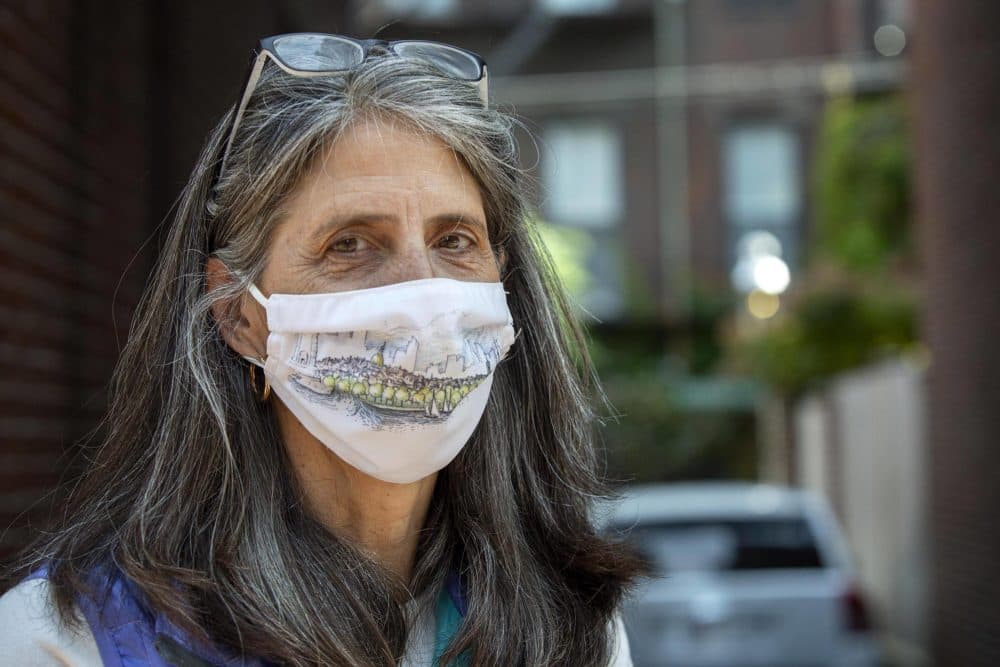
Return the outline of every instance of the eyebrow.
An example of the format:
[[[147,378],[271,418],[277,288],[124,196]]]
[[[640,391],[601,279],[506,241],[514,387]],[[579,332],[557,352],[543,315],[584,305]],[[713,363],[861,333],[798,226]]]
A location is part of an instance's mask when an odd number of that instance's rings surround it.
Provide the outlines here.
[[[322,223],[311,236],[315,238],[322,237],[335,230],[352,225],[377,223],[398,224],[399,219],[395,214],[379,213],[351,213],[340,215],[335,215]],[[444,212],[431,217],[425,220],[425,224],[456,224],[467,223],[479,228],[487,235],[489,231],[487,224],[477,215],[459,212]]]
[[[445,223],[451,223],[458,224],[465,222],[477,227],[481,228],[483,232],[488,232],[488,227],[485,222],[476,215],[461,213],[443,213],[430,218],[427,222],[438,224]]]

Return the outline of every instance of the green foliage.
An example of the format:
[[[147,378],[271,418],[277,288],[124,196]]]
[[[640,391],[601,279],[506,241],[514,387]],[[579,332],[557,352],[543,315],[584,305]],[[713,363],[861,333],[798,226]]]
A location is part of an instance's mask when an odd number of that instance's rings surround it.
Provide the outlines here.
[[[773,320],[762,322],[743,321],[732,343],[730,356],[736,367],[788,394],[798,393],[840,372],[865,365],[885,356],[900,353],[916,344],[918,301],[912,278],[904,273],[911,255],[909,162],[910,155],[904,106],[900,95],[870,99],[841,98],[828,103],[819,134],[814,165],[814,239],[808,270],[798,276],[792,293],[782,297],[782,309]]]
[[[584,230],[564,225],[556,225],[536,218],[534,224],[540,239],[550,255],[554,268],[564,287],[578,302],[591,284],[591,277],[587,268],[587,259],[593,245],[590,235]]]
[[[681,384],[670,379],[677,379],[677,372],[670,369],[663,351],[666,333],[654,327],[592,331],[590,351],[614,412],[600,431],[609,455],[609,474],[612,479],[647,482],[692,478],[752,478],[754,474],[755,433],[750,412],[734,410],[691,410],[684,407]]]
[[[904,353],[916,344],[916,300],[910,293],[897,287],[861,287],[852,284],[822,285],[803,291],[787,307],[789,312],[762,331],[751,335],[735,344],[734,353],[738,367],[786,394],[796,394],[837,373],[865,365],[883,357]]]
[[[694,375],[707,375],[715,372],[719,363],[725,357],[725,348],[720,336],[720,325],[733,310],[733,299],[731,294],[714,292],[703,288],[696,287],[692,292],[689,311],[689,333],[679,342],[690,373]]]
[[[906,253],[910,246],[909,163],[910,157],[905,110],[901,97],[893,96],[859,101],[849,98],[834,100],[827,107],[820,130],[814,172],[814,183],[816,232],[813,253],[817,258],[828,257],[850,270],[861,271],[878,270],[894,257]]]
[[[605,378],[604,386],[619,418],[606,422],[601,435],[610,454],[610,478],[624,481],[649,482],[697,478],[753,478],[755,471],[755,436],[752,413],[725,411],[695,412],[679,409],[674,392],[660,374],[647,371],[639,374],[619,374]]]
[[[618,252],[617,248],[600,247],[591,233],[586,229],[563,224],[557,224],[546,221],[535,214],[531,221],[539,240],[551,259],[553,267],[563,286],[577,304],[585,303],[587,293],[594,288],[594,277],[589,266],[591,256],[597,248],[602,252]],[[656,318],[656,300],[639,265],[632,262],[623,262],[622,276],[626,316],[629,321],[648,321]]]

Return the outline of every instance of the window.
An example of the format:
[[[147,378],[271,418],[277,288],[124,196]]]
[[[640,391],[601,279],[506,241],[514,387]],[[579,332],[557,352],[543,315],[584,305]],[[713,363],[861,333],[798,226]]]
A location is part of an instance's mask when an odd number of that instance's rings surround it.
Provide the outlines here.
[[[546,237],[567,240],[578,252],[577,265],[564,268],[585,275],[575,286],[568,285],[581,306],[599,318],[619,316],[623,308],[622,249],[618,231],[624,216],[623,147],[619,129],[607,121],[553,122],[545,127],[542,143],[543,216],[553,228]]]
[[[798,149],[796,137],[789,129],[778,126],[739,127],[725,136],[725,199],[727,215],[734,225],[745,227],[760,226],[791,225],[798,214],[800,194],[798,184]]]
[[[410,15],[421,18],[440,18],[448,16],[456,10],[458,3],[454,0],[382,0],[382,4],[385,10],[391,13],[406,15]]]
[[[543,166],[543,177],[548,196],[548,214],[554,222],[605,229],[618,223],[623,207],[623,182],[620,136],[614,127],[606,123],[591,123],[553,124],[546,128],[544,139],[550,158],[545,160]]]
[[[653,524],[639,524],[625,531],[628,540],[643,558],[662,574],[681,571],[724,571],[778,569],[807,569],[822,568],[824,564],[813,532],[805,519],[790,517],[786,518],[708,519],[671,521]]]
[[[795,267],[798,250],[798,222],[801,216],[802,200],[800,173],[799,139],[793,129],[779,124],[739,125],[725,134],[723,141],[723,196],[725,216],[728,222],[734,287],[742,291],[749,291],[755,287],[753,283],[754,266],[759,260],[774,257],[790,267]]]
[[[589,14],[605,12],[615,6],[617,0],[539,0],[542,8],[553,14]]]
[[[738,19],[753,19],[763,17],[771,17],[788,13],[795,10],[799,0],[726,0],[725,6],[731,15]]]
[[[880,0],[879,7],[880,23],[895,25],[905,29],[909,26],[911,13],[910,0]]]

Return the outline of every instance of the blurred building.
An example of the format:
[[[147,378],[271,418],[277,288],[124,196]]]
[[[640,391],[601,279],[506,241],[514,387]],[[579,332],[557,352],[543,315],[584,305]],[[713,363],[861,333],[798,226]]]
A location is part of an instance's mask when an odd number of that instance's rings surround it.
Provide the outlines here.
[[[757,279],[747,260],[764,254],[780,260],[794,282],[809,236],[809,169],[813,137],[825,100],[834,93],[895,90],[902,80],[908,5],[901,0],[384,0],[336,2],[93,0],[48,0],[0,9],[5,58],[0,59],[0,210],[4,210],[0,239],[0,369],[0,529],[0,560],[8,557],[49,514],[50,493],[68,472],[80,438],[100,424],[111,369],[153,259],[157,229],[184,183],[205,135],[236,96],[247,54],[260,35],[307,30],[442,40],[476,50],[489,62],[493,98],[524,121],[522,160],[536,175],[538,216],[570,241],[584,274],[576,287],[584,307],[605,321],[651,320],[683,324],[692,287],[749,289]]]
[[[793,426],[786,469],[771,470],[769,478],[818,492],[829,499],[846,533],[875,622],[882,634],[884,652],[889,664],[905,667],[924,667],[931,664],[929,641],[930,613],[930,557],[932,544],[928,497],[930,481],[929,446],[926,413],[928,386],[927,368],[911,360],[894,359],[839,375],[824,384],[823,388],[809,393],[794,405],[790,415]]]
[[[48,0],[0,9],[5,56],[0,64],[0,146],[3,152],[0,313],[0,345],[1,523],[0,558],[24,542],[29,518],[48,516],[44,501],[77,450],[71,445],[96,426],[104,409],[107,380],[153,258],[158,233],[208,131],[236,95],[248,52],[260,35],[306,30],[442,39],[477,50],[489,61],[494,100],[515,111],[538,142],[524,141],[524,165],[538,167],[537,213],[555,229],[572,233],[584,272],[579,299],[603,320],[683,320],[688,291],[693,285],[728,286],[747,249],[780,255],[795,273],[808,232],[807,170],[812,132],[823,100],[833,90],[894,88],[901,78],[900,59],[878,54],[874,37],[880,25],[906,24],[902,3],[885,0],[511,0],[386,0],[366,2],[244,2]]]
[[[96,426],[105,408],[103,394],[145,277],[145,271],[122,275],[148,232],[151,161],[149,75],[144,58],[148,49],[143,43],[146,9],[139,3],[101,9],[64,2],[39,2],[0,6],[0,165],[0,461],[0,562],[25,543],[32,528],[43,526],[60,498],[50,495],[67,472],[75,449],[72,444]],[[117,37],[112,41],[97,40],[106,30]]]
[[[804,265],[810,242],[812,166],[816,138],[827,101],[835,95],[893,93],[904,83],[910,3],[900,0],[549,0],[496,3],[475,0],[423,2],[388,1],[363,4],[347,13],[356,33],[394,37],[417,36],[459,44],[483,54],[489,64],[493,98],[514,110],[535,138],[523,141],[523,162],[538,178],[536,205],[540,219],[571,237],[589,276],[576,284],[583,307],[607,323],[649,318],[669,327],[685,326],[692,291],[781,292]],[[927,665],[927,533],[921,379],[905,367],[892,365],[850,377],[780,419],[772,434],[764,423],[761,475],[770,480],[815,489],[830,498],[849,535],[874,615],[884,636],[888,656],[901,665]],[[717,397],[699,407],[720,409]],[[688,379],[684,395],[696,386]]]
[[[584,233],[588,279],[580,300],[597,317],[611,321],[646,314],[669,321],[683,320],[691,288],[754,288],[753,261],[763,254],[777,257],[793,279],[809,235],[809,167],[813,137],[826,97],[840,93],[890,90],[900,86],[908,4],[899,0],[550,0],[491,3],[479,0],[385,1],[361,3],[347,13],[354,32],[390,37],[415,35],[452,42],[482,53],[489,63],[494,98],[523,118],[538,141],[524,145],[525,166],[538,166],[538,213],[544,221]]]
[[[1000,136],[996,131],[996,119],[1000,113],[1000,88],[996,74],[1000,49],[1000,4],[986,0],[946,3],[921,0],[917,4],[919,39],[914,57],[914,82],[911,99],[915,113],[917,204],[927,282],[925,334],[931,356],[928,398],[929,411],[928,486],[932,537],[930,553],[933,602],[930,623],[933,665],[1000,665],[1000,580],[996,575],[1000,554],[1000,532],[997,528],[1000,500],[998,483],[1000,418],[996,400],[1000,393],[1000,352],[995,335],[1000,328],[1000,275],[996,259],[1000,233],[994,217],[1000,201],[995,175],[1000,171]]]
[[[780,277],[781,265],[794,283],[810,237],[809,168],[814,134],[825,99],[849,91],[898,89],[904,77],[910,23],[908,0],[44,0],[0,5],[0,561],[46,522],[52,493],[79,451],[74,443],[100,425],[106,384],[155,254],[157,228],[182,187],[202,141],[237,93],[248,51],[261,35],[305,30],[441,39],[478,51],[489,61],[494,100],[515,111],[539,142],[524,141],[524,166],[538,166],[537,214],[568,237],[583,264],[583,305],[607,321],[644,317],[683,323],[691,288],[742,288]],[[948,664],[995,664],[995,3],[924,1],[924,194],[932,292],[930,404],[940,410],[927,431],[926,460],[912,451],[907,475],[875,480],[866,459],[899,441],[873,435],[866,425],[921,399],[897,394],[899,373],[889,367],[875,399],[876,385],[847,381],[803,406],[794,423],[811,454],[783,463],[790,478],[830,492],[843,517],[865,512],[846,484],[838,493],[824,485],[857,467],[856,478],[878,493],[906,488],[882,510],[913,514],[923,500],[907,482],[928,468],[935,583],[932,629]],[[864,430],[839,457],[828,441],[843,440],[849,411]],[[747,258],[770,255],[776,275],[749,272]],[[874,552],[886,543],[871,521],[860,523]],[[905,525],[892,532],[890,542],[911,557]],[[903,610],[914,606],[914,596],[896,595],[890,603]],[[891,567],[890,560],[867,562],[865,570]]]
[[[261,35],[317,27],[336,31],[342,23],[342,3],[315,3],[300,10],[263,0],[216,2],[133,0],[43,0],[0,4],[0,224],[0,563],[6,561],[60,510],[61,495],[55,491],[83,459],[78,443],[90,433],[98,433],[106,404],[108,382],[155,255],[159,229],[184,184],[204,137],[236,95],[250,49]],[[156,382],[161,369],[150,369],[150,382]]]

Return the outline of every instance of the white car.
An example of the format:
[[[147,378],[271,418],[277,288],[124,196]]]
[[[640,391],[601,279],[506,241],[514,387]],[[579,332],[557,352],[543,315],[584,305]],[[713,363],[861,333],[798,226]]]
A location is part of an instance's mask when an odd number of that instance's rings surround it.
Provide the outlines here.
[[[789,488],[737,482],[705,482],[630,487],[620,503],[602,510],[607,531],[627,538],[650,565],[654,575],[642,582],[624,611],[634,665],[664,665],[676,667],[873,667],[879,663],[878,652],[866,611],[837,522],[825,502],[814,494]]]

